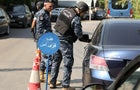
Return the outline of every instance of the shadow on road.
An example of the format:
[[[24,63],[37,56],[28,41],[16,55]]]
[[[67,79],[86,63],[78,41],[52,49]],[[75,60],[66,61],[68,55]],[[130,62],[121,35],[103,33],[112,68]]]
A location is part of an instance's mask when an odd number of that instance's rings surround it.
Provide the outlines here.
[[[2,68],[4,69],[0,69],[0,72],[4,72],[15,71],[28,71],[33,69],[31,68]]]
[[[14,28],[10,28],[10,34],[9,35],[5,35],[1,34],[0,37],[0,39],[4,39],[15,38],[31,38],[32,40],[32,35],[30,31],[30,28],[23,28],[18,27]]]

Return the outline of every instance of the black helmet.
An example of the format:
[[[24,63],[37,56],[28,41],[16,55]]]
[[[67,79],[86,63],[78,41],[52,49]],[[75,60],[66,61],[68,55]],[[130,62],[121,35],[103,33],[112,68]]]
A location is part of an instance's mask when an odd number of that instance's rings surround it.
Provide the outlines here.
[[[36,5],[39,9],[43,8],[44,3],[42,2],[44,1],[38,1]]]
[[[56,1],[52,0],[46,0],[43,2],[49,2],[54,3]]]
[[[85,3],[85,2],[81,1],[77,3],[76,6],[78,8],[83,12],[90,10],[89,9],[88,5]]]

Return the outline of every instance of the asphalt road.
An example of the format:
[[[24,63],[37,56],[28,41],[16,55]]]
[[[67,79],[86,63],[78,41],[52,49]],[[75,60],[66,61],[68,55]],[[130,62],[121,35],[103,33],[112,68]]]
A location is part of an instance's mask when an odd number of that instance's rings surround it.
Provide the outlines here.
[[[30,28],[25,28],[27,29],[21,28],[11,28],[11,32],[9,36],[6,36],[0,35],[0,75],[0,90],[27,90],[29,82],[31,72],[32,68],[33,60],[35,56],[36,45],[32,38],[32,36],[30,32]],[[75,59],[72,73],[71,80],[71,86],[77,88],[75,89],[80,89],[82,86],[82,64],[84,49],[87,43],[82,43],[84,42],[77,41],[74,45],[74,59]],[[83,31],[91,36],[95,28],[100,21],[83,21],[82,23],[83,27]],[[63,71],[63,64],[62,62],[59,73],[58,80],[62,81]],[[46,84],[45,83],[41,83],[41,90],[45,90],[46,86],[45,86]],[[61,90],[61,86],[58,86],[58,88],[54,90]],[[54,25],[54,24],[55,23],[51,24]],[[52,89],[47,89],[50,90]]]

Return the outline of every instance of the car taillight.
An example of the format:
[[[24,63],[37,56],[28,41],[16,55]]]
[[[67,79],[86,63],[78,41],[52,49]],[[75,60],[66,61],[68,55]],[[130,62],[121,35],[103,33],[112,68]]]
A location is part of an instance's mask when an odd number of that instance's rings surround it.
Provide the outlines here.
[[[90,62],[89,67],[92,69],[101,70],[105,71],[109,71],[108,66],[105,59],[101,57],[93,55],[91,55],[90,58]]]
[[[133,12],[131,8],[130,11],[130,17],[133,17]]]
[[[133,12],[131,8],[130,10],[130,14],[133,14]]]
[[[110,15],[110,9],[108,9],[107,14],[107,18],[108,18],[112,17]]]
[[[107,13],[110,15],[110,10],[109,8]]]
[[[112,80],[108,72],[109,71],[108,66],[106,63],[105,59],[101,57],[93,55],[91,55],[90,58],[90,65],[91,73],[92,77],[104,80],[112,81]]]

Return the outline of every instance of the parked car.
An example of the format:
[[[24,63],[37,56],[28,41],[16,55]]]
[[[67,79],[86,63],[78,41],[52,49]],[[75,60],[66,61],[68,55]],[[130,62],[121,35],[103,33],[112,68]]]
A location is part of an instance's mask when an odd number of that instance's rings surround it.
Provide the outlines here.
[[[90,67],[91,63],[89,62],[94,62],[92,61],[96,60],[96,62],[103,64],[99,61],[104,60],[105,60],[107,64],[109,71],[110,78],[116,78],[118,74],[127,63],[137,57],[140,53],[140,20],[132,19],[105,19],[101,21],[95,30],[93,34],[90,42],[85,46],[85,50],[83,62],[82,67],[82,80],[83,86],[85,86],[91,83],[106,84],[104,85],[108,86],[113,82],[110,80],[103,80],[95,78],[94,74],[93,74],[95,69],[92,67]],[[98,67],[101,68],[103,67]]]
[[[133,60],[129,62],[126,66],[126,67],[123,68],[117,77],[109,87],[105,88],[106,87],[102,84],[98,84],[92,83],[84,87],[82,90],[139,90],[140,88],[140,55]]]
[[[65,8],[54,8],[51,13],[51,21],[55,22],[57,19],[57,18],[60,14],[60,12]]]
[[[11,20],[10,24],[11,26],[14,25],[18,25],[19,27],[19,25],[23,27],[28,27],[26,26],[31,25],[32,20],[32,16],[31,11],[30,11],[28,6],[24,4],[25,5],[19,5],[9,6],[6,11],[7,11],[9,15]]]
[[[8,15],[4,10],[5,9],[0,8],[0,34],[4,34],[9,35],[10,31],[9,22],[10,24],[10,19]]]
[[[106,11],[103,9],[98,9],[97,11],[96,9],[95,15],[95,19],[100,20],[107,18],[106,17]]]
[[[92,14],[87,13],[85,14],[84,15],[82,19],[83,20],[90,20],[88,19],[94,20],[95,18],[95,13],[90,13]],[[90,16],[89,17],[89,15],[90,15]]]

